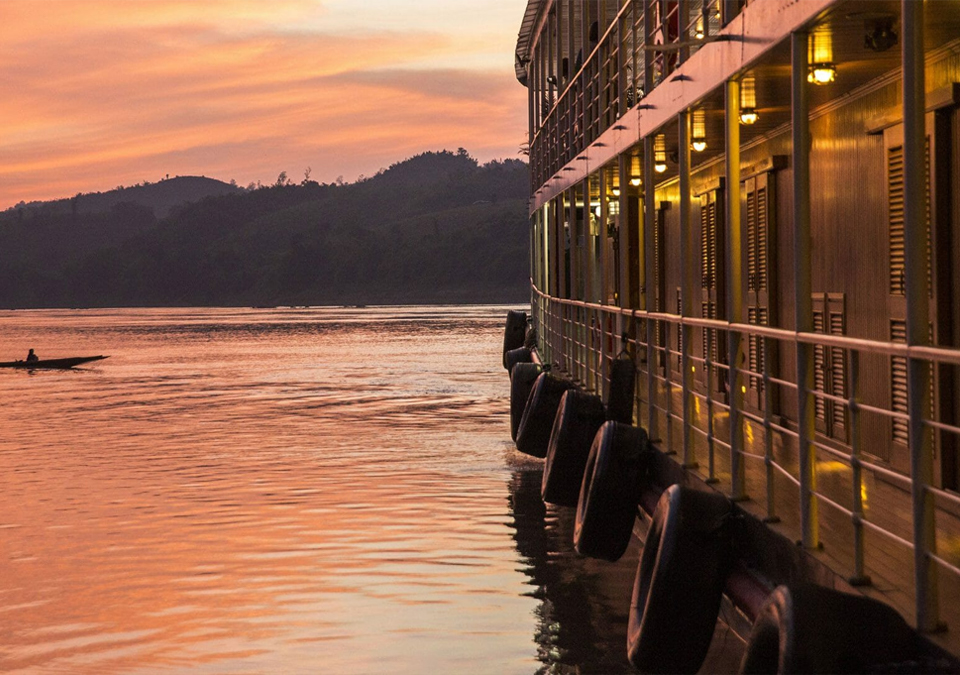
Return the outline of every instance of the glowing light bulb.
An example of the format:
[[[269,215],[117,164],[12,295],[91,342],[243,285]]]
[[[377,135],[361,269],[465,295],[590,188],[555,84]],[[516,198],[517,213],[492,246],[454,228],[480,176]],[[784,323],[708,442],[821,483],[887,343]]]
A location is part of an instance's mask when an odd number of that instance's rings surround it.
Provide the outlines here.
[[[818,85],[823,85],[831,83],[836,80],[836,69],[832,64],[826,63],[814,64],[810,69],[808,73],[808,82]]]
[[[655,164],[654,168],[657,173],[663,173],[667,170],[667,165],[664,163],[659,163],[659,162]]]
[[[638,187],[641,183],[641,178],[637,177],[635,177],[630,179],[630,184],[635,187]]]
[[[759,118],[759,116],[755,109],[751,108],[742,108],[739,117],[740,123],[746,125],[753,125]]]
[[[693,150],[697,152],[703,152],[707,147],[707,142],[703,139],[695,139],[692,144]]]

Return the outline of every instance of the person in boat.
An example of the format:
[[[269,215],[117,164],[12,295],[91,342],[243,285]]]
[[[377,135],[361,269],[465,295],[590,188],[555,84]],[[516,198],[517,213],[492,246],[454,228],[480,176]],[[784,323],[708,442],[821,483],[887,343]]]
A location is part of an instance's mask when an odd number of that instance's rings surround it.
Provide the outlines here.
[[[39,359],[37,355],[35,354],[34,349],[29,349],[28,356],[27,354],[26,361],[29,362],[38,361]]]

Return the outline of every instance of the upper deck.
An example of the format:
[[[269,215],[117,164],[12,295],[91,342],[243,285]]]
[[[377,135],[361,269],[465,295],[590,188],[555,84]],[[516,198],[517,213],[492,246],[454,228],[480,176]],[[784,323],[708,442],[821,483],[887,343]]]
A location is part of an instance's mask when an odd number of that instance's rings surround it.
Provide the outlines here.
[[[758,115],[756,123],[743,127],[740,142],[744,146],[786,130],[790,124],[790,35],[800,30],[810,33],[809,62],[830,67],[838,86],[812,88],[809,103],[813,116],[865,86],[877,86],[879,78],[898,76],[901,57],[895,30],[899,23],[900,4],[892,0],[805,0],[801,3],[787,0],[529,0],[519,35],[516,56],[517,77],[529,92],[529,150],[535,209],[615,157],[624,149],[670,126],[681,111],[698,106],[706,112],[703,135],[709,142],[696,161],[702,163],[723,156],[723,87],[731,78],[752,83],[752,107]],[[954,2],[937,2],[925,15],[923,52],[931,59],[960,36],[960,7]]]
[[[960,3],[935,1],[753,0],[529,1],[517,45],[517,76],[529,91],[533,307],[543,358],[590,389],[599,391],[617,354],[625,350],[637,359],[637,420],[693,474],[711,482],[785,537],[802,542],[809,556],[857,583],[874,580],[863,592],[885,600],[956,655],[960,650],[960,443],[960,198],[960,29]]]

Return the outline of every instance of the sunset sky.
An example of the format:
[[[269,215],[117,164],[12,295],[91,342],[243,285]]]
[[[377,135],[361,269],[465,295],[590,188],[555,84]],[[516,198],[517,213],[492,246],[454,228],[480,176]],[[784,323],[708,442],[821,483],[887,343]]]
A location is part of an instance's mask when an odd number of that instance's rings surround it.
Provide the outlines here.
[[[273,183],[282,170],[298,182],[310,166],[313,180],[330,183],[339,176],[350,182],[420,151],[465,148],[478,159],[515,158],[526,134],[525,91],[514,78],[513,52],[526,0],[87,0],[0,0],[0,210],[18,202],[63,197],[177,175],[204,175],[228,181]]]

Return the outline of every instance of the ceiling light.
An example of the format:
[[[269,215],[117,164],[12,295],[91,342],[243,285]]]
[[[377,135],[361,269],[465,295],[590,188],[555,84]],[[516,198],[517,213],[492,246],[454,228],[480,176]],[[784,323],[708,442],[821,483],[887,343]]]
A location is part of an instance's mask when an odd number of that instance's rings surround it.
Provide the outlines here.
[[[699,153],[704,151],[707,147],[705,121],[705,110],[701,108],[693,111],[692,122],[692,146],[693,150]]]
[[[754,108],[742,108],[740,112],[739,119],[740,123],[746,125],[752,125],[759,119],[759,115]]]
[[[667,170],[666,159],[665,138],[663,134],[660,134],[655,137],[654,146],[654,168],[657,173],[663,173]]]
[[[811,65],[808,74],[808,82],[818,85],[824,85],[834,82],[836,78],[836,69],[834,65],[830,63],[820,63]]]

